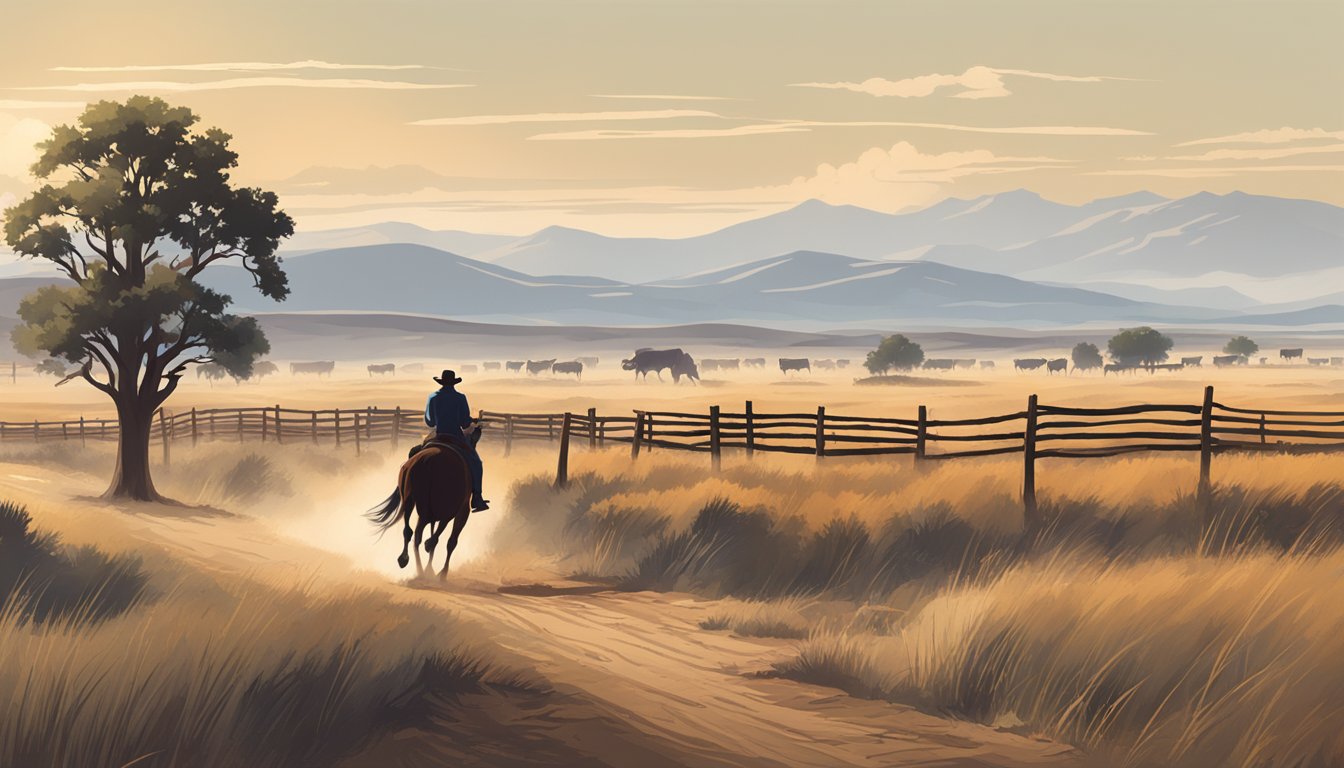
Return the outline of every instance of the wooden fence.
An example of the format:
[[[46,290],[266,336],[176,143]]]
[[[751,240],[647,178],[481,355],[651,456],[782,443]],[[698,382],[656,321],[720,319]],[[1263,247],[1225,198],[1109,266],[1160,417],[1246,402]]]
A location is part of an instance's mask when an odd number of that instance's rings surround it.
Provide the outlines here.
[[[628,443],[632,459],[656,449],[708,453],[712,468],[719,469],[724,451],[804,454],[820,458],[852,456],[911,456],[915,463],[1021,453],[1023,460],[1023,504],[1029,520],[1036,514],[1035,472],[1038,459],[1078,459],[1108,457],[1141,452],[1196,452],[1200,453],[1199,494],[1207,498],[1212,455],[1219,452],[1248,450],[1290,453],[1344,450],[1344,411],[1275,410],[1235,407],[1216,402],[1212,386],[1205,389],[1201,404],[1143,404],[1106,408],[1081,408],[1043,404],[1032,394],[1021,411],[979,418],[931,419],[926,406],[919,406],[912,418],[849,416],[825,412],[759,413],[748,400],[741,411],[731,412],[712,405],[706,413],[634,410],[633,415],[605,416],[590,408],[584,413],[533,414],[478,412],[488,441],[502,443],[507,456],[516,441],[560,441],[556,484],[567,484],[570,447],[576,441],[593,449]],[[158,414],[153,439],[169,462],[172,443],[223,440],[350,446],[358,453],[380,442],[395,448],[424,434],[423,412],[417,408],[299,410],[276,407],[192,410]],[[81,419],[68,421],[0,422],[0,441],[116,441],[116,420]]]

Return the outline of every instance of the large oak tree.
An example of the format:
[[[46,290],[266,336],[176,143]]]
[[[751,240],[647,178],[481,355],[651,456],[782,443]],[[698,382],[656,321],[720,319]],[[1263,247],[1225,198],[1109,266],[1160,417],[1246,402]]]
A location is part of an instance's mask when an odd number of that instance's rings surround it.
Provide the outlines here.
[[[106,497],[158,500],[149,469],[149,445],[154,413],[172,394],[188,365],[214,362],[239,376],[249,374],[254,360],[270,348],[254,319],[227,313],[231,299],[202,285],[197,278],[210,266],[229,261],[249,271],[259,292],[280,301],[288,294],[287,280],[276,252],[281,239],[293,234],[293,220],[279,209],[274,193],[235,185],[229,178],[238,156],[229,148],[230,136],[217,129],[195,130],[197,115],[156,98],[135,96],[122,103],[106,101],[90,105],[74,125],[57,126],[50,139],[38,145],[41,155],[31,171],[44,185],[5,213],[5,240],[19,255],[53,262],[72,283],[41,288],[23,300],[19,312],[22,324],[13,331],[14,345],[25,354],[46,354],[79,367],[77,375],[113,400],[119,420],[118,464]]]

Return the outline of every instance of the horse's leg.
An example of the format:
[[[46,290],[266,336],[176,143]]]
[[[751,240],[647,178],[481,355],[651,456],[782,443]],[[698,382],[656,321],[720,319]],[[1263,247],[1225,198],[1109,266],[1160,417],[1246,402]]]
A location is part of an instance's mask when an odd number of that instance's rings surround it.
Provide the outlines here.
[[[471,514],[468,506],[464,505],[462,509],[453,520],[453,529],[445,545],[445,557],[443,567],[440,573],[440,580],[445,582],[448,572],[450,559],[457,545],[461,533]]]
[[[415,557],[417,565],[417,574],[422,576],[424,573],[424,566],[421,559],[420,544],[426,523],[423,513],[419,518],[417,524],[414,534],[415,540]]]
[[[446,526],[446,521],[439,521],[430,524],[430,534],[425,543],[426,552],[432,553],[437,544],[441,534]]]
[[[403,482],[401,486],[402,498],[401,513],[403,518],[403,550],[398,559],[398,565],[402,568],[408,567],[409,559],[408,547],[413,534],[410,524],[410,516],[414,504],[409,495],[409,485]]]

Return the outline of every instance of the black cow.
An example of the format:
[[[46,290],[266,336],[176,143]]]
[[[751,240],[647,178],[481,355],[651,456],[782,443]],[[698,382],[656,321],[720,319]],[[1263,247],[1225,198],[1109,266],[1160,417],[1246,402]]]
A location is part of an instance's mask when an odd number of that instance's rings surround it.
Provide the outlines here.
[[[1188,367],[1202,367],[1202,362],[1203,356],[1190,356],[1181,358],[1181,365]]]
[[[1303,357],[1304,348],[1285,348],[1280,350],[1280,356],[1282,359],[1289,360]]]
[[[497,371],[501,370],[501,363],[497,361],[491,361],[482,363],[484,371]]]
[[[1044,358],[1032,358],[1028,359],[1015,359],[1013,360],[1015,370],[1036,370],[1046,365],[1048,361]]]
[[[335,361],[318,361],[314,362],[294,362],[290,364],[291,375],[296,375],[302,373],[313,373],[319,376],[324,375],[330,376],[334,369]]]
[[[1307,360],[1310,365],[1317,366],[1323,366],[1329,364],[1329,358],[1308,358]]]
[[[1047,361],[1046,368],[1048,374],[1053,374],[1054,372],[1063,371],[1067,374],[1068,362],[1069,362],[1067,358],[1058,358]]]
[[[527,364],[526,361],[506,361],[506,367],[508,372],[517,373],[522,371]]]
[[[844,369],[848,367],[852,362],[848,359],[838,359],[836,362],[837,367],[840,369]]]
[[[556,362],[551,367],[552,374],[574,374],[580,381],[584,367],[584,363],[579,360],[568,362]]]
[[[661,371],[666,369],[671,371],[674,381],[679,383],[681,377],[685,376],[694,382],[700,379],[698,366],[690,355],[679,348],[664,350],[655,350],[647,348],[638,349],[633,357],[622,361],[622,369],[629,371],[634,371],[637,378],[647,378],[647,372],[655,372],[662,381]]]
[[[806,358],[779,358],[778,362],[781,372],[786,373],[790,371],[799,371],[806,370],[811,373],[810,361]]]
[[[536,361],[528,360],[526,364],[526,370],[529,375],[534,375],[551,370],[553,365],[556,363],[556,359],[550,359],[548,360]]]
[[[1246,359],[1240,355],[1221,355],[1213,357],[1213,362],[1216,367],[1224,367],[1233,365],[1244,364]]]
[[[370,377],[376,374],[380,375],[389,373],[395,375],[396,371],[396,365],[391,363],[385,364],[371,364],[367,366],[367,370]]]
[[[935,359],[931,358],[925,360],[922,365],[922,368],[928,370],[953,370],[956,365],[956,361],[952,359]]]

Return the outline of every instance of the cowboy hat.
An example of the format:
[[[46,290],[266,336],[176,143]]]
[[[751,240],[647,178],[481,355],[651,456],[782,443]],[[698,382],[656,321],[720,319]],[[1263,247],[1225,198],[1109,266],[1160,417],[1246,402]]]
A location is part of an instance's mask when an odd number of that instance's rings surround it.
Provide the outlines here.
[[[454,371],[449,369],[444,369],[440,377],[433,377],[433,380],[443,386],[451,386],[464,381],[459,377],[457,377]]]

